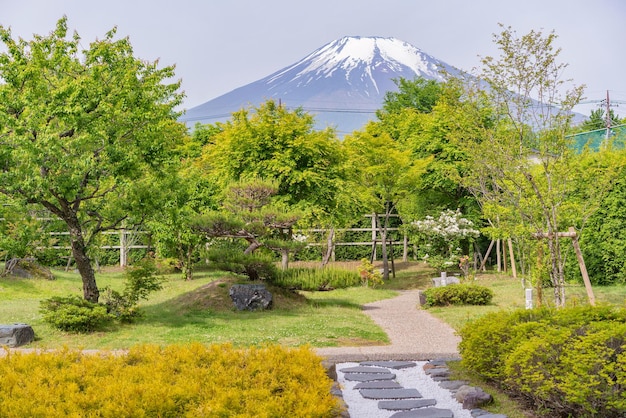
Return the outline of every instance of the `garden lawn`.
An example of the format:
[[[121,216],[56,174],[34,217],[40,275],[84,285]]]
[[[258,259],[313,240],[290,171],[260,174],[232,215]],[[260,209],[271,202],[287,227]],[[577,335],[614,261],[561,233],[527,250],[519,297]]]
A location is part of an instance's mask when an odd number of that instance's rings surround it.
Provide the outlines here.
[[[378,345],[388,343],[387,335],[368,317],[361,312],[361,304],[394,296],[396,292],[389,290],[375,290],[360,287],[329,292],[303,292],[306,296],[281,293],[275,295],[275,309],[261,312],[235,311],[228,297],[228,289],[237,279],[222,272],[197,272],[193,281],[184,281],[177,275],[167,275],[162,289],[140,304],[144,317],[131,324],[113,326],[105,331],[88,334],[74,334],[58,331],[42,321],[39,311],[39,301],[54,296],[81,295],[82,283],[77,273],[54,271],[55,281],[0,278],[0,323],[29,323],[35,331],[36,341],[28,346],[35,348],[125,349],[137,344],[148,343],[163,345],[179,343],[198,342],[206,344],[227,342],[237,346],[276,344],[295,347],[308,344],[314,347],[349,345]],[[103,301],[106,285],[120,291],[123,287],[122,273],[98,273],[97,279]]]

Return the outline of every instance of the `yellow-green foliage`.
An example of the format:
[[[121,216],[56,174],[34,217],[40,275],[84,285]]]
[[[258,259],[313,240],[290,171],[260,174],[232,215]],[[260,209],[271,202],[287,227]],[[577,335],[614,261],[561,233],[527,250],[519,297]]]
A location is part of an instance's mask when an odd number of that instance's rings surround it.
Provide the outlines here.
[[[192,344],[185,346],[170,346],[163,348],[153,345],[137,346],[122,356],[110,353],[90,354],[67,350],[52,353],[26,354],[11,352],[0,361],[0,415],[4,417],[81,417],[86,416],[115,417],[336,417],[339,412],[338,402],[330,393],[332,382],[327,376],[319,358],[308,348],[289,349],[278,346],[238,349],[228,345],[210,345]]]
[[[600,417],[626,417],[626,320],[626,310],[607,306],[591,307],[583,306],[556,310],[544,309],[508,312],[504,311],[487,315],[466,325],[460,332],[462,339],[460,346],[463,364],[468,368],[501,385],[551,416]]]

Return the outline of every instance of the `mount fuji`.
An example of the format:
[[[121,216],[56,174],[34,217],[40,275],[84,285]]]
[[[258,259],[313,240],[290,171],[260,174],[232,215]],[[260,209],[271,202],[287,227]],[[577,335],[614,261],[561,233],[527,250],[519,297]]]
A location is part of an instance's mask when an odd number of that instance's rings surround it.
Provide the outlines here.
[[[386,91],[397,91],[397,87],[393,80],[401,78],[411,80],[418,76],[441,81],[446,73],[456,76],[462,75],[461,71],[429,55],[412,45],[394,38],[372,37],[355,37],[342,38],[324,45],[301,60],[266,77],[236,89],[188,110],[180,120],[192,127],[196,123],[213,123],[229,119],[232,113],[243,108],[256,107],[267,100],[272,99],[291,109],[300,107],[315,117],[317,130],[329,126],[334,127],[341,136],[362,128],[369,120],[375,119],[375,111],[381,108]]]

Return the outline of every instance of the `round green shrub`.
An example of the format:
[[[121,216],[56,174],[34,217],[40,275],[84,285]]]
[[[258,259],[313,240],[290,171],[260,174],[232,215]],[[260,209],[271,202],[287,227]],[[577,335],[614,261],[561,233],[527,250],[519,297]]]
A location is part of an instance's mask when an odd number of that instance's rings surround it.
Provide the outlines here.
[[[87,333],[100,329],[109,324],[114,320],[114,316],[107,312],[107,308],[103,305],[87,301],[78,296],[73,295],[65,297],[54,297],[42,301],[40,305],[40,311],[42,314],[44,321],[58,329],[69,332]]]
[[[427,307],[434,306],[465,305],[486,305],[491,303],[494,294],[492,290],[483,286],[472,284],[452,284],[447,286],[430,288],[424,292]]]

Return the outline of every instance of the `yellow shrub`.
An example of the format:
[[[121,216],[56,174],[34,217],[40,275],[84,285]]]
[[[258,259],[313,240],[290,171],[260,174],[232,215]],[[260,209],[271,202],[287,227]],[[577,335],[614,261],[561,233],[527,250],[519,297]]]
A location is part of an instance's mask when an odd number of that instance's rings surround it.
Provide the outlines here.
[[[339,403],[330,393],[332,382],[327,376],[319,358],[307,347],[291,349],[278,346],[256,347],[240,349],[227,345],[210,345],[193,344],[185,346],[170,346],[163,348],[153,345],[137,346],[124,355],[105,353],[94,355],[67,350],[51,353],[8,353],[0,362],[0,415],[4,417],[81,417],[86,416],[109,417],[282,417],[290,416],[315,417],[334,417],[339,415]]]

